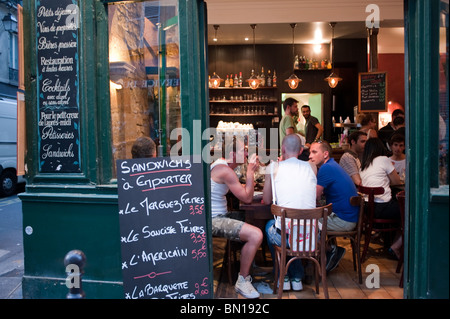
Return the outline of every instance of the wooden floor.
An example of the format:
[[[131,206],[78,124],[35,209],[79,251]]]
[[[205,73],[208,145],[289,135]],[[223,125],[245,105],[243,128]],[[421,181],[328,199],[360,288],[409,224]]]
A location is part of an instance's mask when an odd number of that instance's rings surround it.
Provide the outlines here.
[[[371,244],[368,254],[368,257],[362,266],[363,284],[359,284],[357,273],[353,268],[351,247],[348,239],[338,239],[338,245],[346,248],[347,252],[336,269],[330,272],[327,278],[329,295],[330,299],[403,299],[403,289],[399,287],[400,273],[396,273],[397,261],[388,258],[382,247],[381,243]],[[225,298],[244,298],[235,292],[234,285],[229,285],[226,271],[223,272],[222,279],[219,281],[222,269],[222,264],[226,240],[219,238],[213,238],[214,268],[214,298],[220,299]],[[260,283],[266,283],[273,289],[272,261],[269,253],[267,250],[266,257],[267,266],[263,266],[263,256],[261,248],[256,257],[253,269],[253,283],[256,287]],[[292,299],[324,299],[323,289],[320,283],[319,288],[320,292],[317,296],[315,292],[315,285],[314,280],[309,284],[303,283],[303,291],[298,292],[290,291],[283,292],[283,298]],[[373,283],[373,265],[379,266],[380,275],[380,288],[368,288],[366,284],[366,279]],[[269,293],[262,293],[260,299],[275,299],[276,295]],[[367,271],[367,273],[365,268],[371,265]]]

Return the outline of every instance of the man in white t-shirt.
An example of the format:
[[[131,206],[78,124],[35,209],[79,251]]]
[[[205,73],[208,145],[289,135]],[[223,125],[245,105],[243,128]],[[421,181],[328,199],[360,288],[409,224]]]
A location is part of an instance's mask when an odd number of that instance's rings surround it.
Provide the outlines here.
[[[274,203],[280,206],[291,208],[303,209],[316,208],[316,189],[317,181],[315,173],[310,163],[306,161],[299,160],[298,157],[301,154],[303,147],[297,134],[291,134],[285,136],[282,142],[282,161],[271,163],[266,169],[266,173],[263,194],[263,201],[267,204]],[[297,259],[292,262],[288,269],[287,275],[284,281],[283,290],[288,290],[292,289],[298,291],[303,289],[302,282],[304,271],[301,260]],[[275,258],[274,253],[273,244],[281,246],[281,227],[280,218],[268,222],[266,226],[266,231],[269,248],[273,259]]]

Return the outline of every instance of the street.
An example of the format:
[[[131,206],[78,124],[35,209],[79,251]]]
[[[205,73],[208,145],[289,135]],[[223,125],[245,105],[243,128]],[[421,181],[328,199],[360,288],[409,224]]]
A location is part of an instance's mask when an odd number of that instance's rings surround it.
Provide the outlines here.
[[[0,198],[0,299],[22,299],[22,291],[21,284],[24,271],[23,239],[22,230],[22,203],[16,194],[12,196]]]

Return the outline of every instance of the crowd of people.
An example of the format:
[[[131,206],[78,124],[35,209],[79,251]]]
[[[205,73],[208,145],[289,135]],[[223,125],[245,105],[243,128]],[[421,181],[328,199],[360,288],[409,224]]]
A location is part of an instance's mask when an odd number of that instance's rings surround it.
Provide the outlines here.
[[[377,132],[375,119],[369,114],[360,115],[360,129],[351,133],[348,138],[350,146],[337,163],[332,156],[333,149],[327,141],[321,140],[323,129],[317,118],[312,116],[310,107],[306,105],[301,106],[302,114],[306,120],[305,131],[300,133],[293,118],[298,116],[298,101],[289,97],[283,104],[285,114],[281,121],[279,131],[281,144],[279,160],[266,165],[262,202],[268,205],[273,203],[284,207],[300,209],[308,209],[332,203],[332,211],[327,220],[327,231],[350,231],[356,228],[360,208],[350,205],[350,198],[358,195],[358,186],[375,187],[384,187],[384,193],[375,197],[375,218],[400,219],[399,205],[389,185],[405,184],[405,153],[404,113],[401,109],[393,112],[391,122]],[[254,258],[265,237],[274,261],[274,245],[281,245],[281,223],[279,217],[267,222],[264,235],[261,229],[235,217],[230,210],[227,199],[227,194],[231,193],[242,203],[251,203],[254,195],[254,177],[260,165],[257,155],[252,153],[249,158],[243,139],[235,138],[232,143],[225,146],[224,158],[218,159],[210,165],[211,179],[211,207],[212,235],[242,242],[239,273],[234,290],[247,298],[257,298],[261,295],[252,285],[251,269]],[[305,273],[302,261],[297,259],[289,265],[282,289],[298,291],[303,289],[302,281]],[[143,137],[137,139],[132,148],[132,158],[156,157],[156,147],[151,139]],[[335,269],[346,252],[344,248],[338,246],[333,242],[326,247],[326,269],[328,273]],[[397,258],[400,256],[401,236],[397,235],[389,249],[390,253]],[[245,184],[241,183],[234,169],[243,164],[247,166]]]
[[[316,118],[312,117],[310,107],[306,105],[302,106],[302,113],[306,120],[306,133],[301,135],[293,118],[298,115],[298,101],[289,97],[283,104],[285,114],[280,123],[280,159],[267,165],[262,200],[267,206],[273,203],[287,208],[307,209],[332,203],[333,211],[327,220],[327,230],[336,231],[351,231],[357,226],[360,207],[351,206],[350,197],[358,195],[358,185],[370,186],[382,186],[385,190],[384,194],[375,198],[375,217],[386,217],[400,219],[399,207],[391,191],[390,185],[404,183],[405,173],[405,146],[404,123],[404,113],[400,110],[393,113],[393,120],[387,127],[376,131],[376,122],[369,114],[362,117],[361,129],[351,133],[349,137],[350,148],[344,153],[338,164],[332,156],[332,149],[329,143],[321,139],[323,128]],[[242,185],[233,169],[243,163],[236,162],[237,154],[246,152],[244,144],[237,140],[231,145],[227,145],[226,158],[220,159],[211,164],[212,235],[242,241],[240,271],[234,289],[246,298],[259,298],[259,293],[252,284],[251,269],[252,261],[265,236],[271,253],[274,259],[274,245],[281,245],[281,227],[279,217],[267,222],[264,235],[260,229],[243,221],[232,218],[227,205],[226,195],[229,191],[242,202],[248,203],[252,201],[254,189],[254,175],[260,164],[254,153],[248,160],[246,154],[242,157],[247,164],[246,183]],[[305,275],[304,266],[301,260],[295,260],[290,265],[284,280],[283,290],[303,290],[302,281]],[[328,273],[335,269],[346,252],[344,248],[332,243],[326,247],[326,269]],[[397,236],[392,243],[390,251],[398,257],[401,244],[401,237]]]

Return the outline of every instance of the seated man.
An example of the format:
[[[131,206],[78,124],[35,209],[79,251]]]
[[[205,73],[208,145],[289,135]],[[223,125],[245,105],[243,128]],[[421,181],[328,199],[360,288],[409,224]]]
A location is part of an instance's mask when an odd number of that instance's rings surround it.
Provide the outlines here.
[[[352,179],[355,185],[361,185],[361,178],[359,172],[361,165],[360,160],[364,151],[364,146],[367,140],[367,133],[360,131],[354,131],[349,135],[348,140],[350,144],[350,149],[344,153],[339,161],[339,165],[343,168]]]
[[[317,176],[317,200],[321,199],[322,194],[325,195],[327,204],[332,203],[333,213],[327,218],[327,230],[332,231],[350,231],[355,228],[358,220],[359,212],[359,207],[350,205],[350,197],[357,196],[357,191],[355,185],[349,175],[334,160],[331,156],[333,150],[327,141],[316,142],[311,145],[310,154],[311,161],[316,164],[319,168]],[[327,254],[327,272],[335,269],[346,251],[343,247],[339,247],[332,244]]]
[[[305,209],[316,207],[316,176],[309,162],[297,159],[303,147],[297,134],[290,134],[283,139],[281,148],[282,154],[282,161],[272,163],[266,169],[266,174],[263,193],[263,201],[268,204],[273,202],[277,205],[290,208]],[[301,260],[297,259],[292,262],[288,269],[288,275],[284,280],[283,290],[289,290],[292,283],[292,289],[298,291],[303,289],[302,282],[304,271]],[[272,259],[275,260],[275,254],[273,244],[281,246],[281,230],[280,217],[276,217],[278,219],[269,221],[266,226],[266,230],[268,245],[272,255]]]
[[[403,183],[405,181],[406,163],[406,155],[404,154],[405,148],[405,135],[398,133],[394,133],[389,141],[389,145],[391,149],[393,154],[389,157],[393,164]]]
[[[247,203],[251,203],[253,199],[254,189],[254,174],[259,167],[257,160],[256,154],[253,154],[248,163],[246,177],[246,183],[243,187],[233,169],[247,161],[247,152],[245,149],[243,141],[234,139],[233,143],[228,144],[226,150],[226,159],[222,158],[217,160],[211,164],[211,200],[212,222],[212,235],[242,241],[244,244],[241,250],[240,267],[240,272],[235,286],[235,290],[247,298],[257,298],[260,296],[251,283],[250,268],[256,253],[262,242],[263,238],[262,231],[256,227],[239,220],[233,219],[227,216],[228,212],[226,194],[230,191],[241,201]]]

